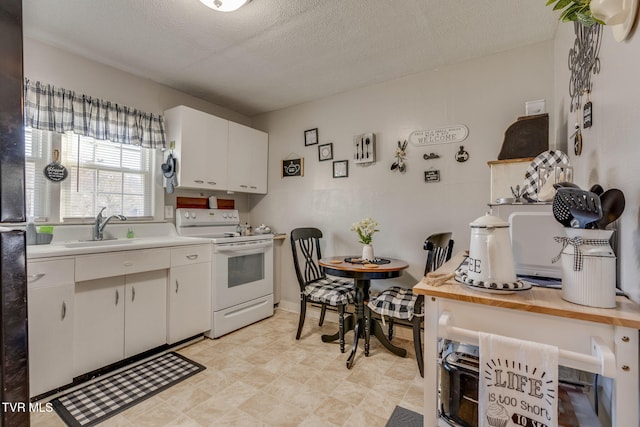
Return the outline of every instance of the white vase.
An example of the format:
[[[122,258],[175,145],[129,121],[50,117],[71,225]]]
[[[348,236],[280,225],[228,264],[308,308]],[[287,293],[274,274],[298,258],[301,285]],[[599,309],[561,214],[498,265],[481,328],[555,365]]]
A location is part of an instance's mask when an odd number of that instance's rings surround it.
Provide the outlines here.
[[[362,257],[364,260],[368,260],[370,261],[374,259],[374,255],[373,246],[370,244],[364,244],[362,250]]]

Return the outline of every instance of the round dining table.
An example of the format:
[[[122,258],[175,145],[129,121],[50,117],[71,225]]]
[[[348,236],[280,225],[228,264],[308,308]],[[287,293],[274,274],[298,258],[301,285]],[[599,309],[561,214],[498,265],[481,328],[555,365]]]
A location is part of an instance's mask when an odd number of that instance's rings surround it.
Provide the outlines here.
[[[407,353],[405,349],[392,345],[385,335],[382,327],[372,315],[367,325],[365,321],[364,306],[369,299],[370,280],[395,278],[400,276],[403,270],[407,268],[408,264],[402,260],[390,258],[378,258],[371,263],[365,262],[355,256],[336,256],[321,259],[317,262],[324,269],[325,273],[329,275],[354,279],[356,288],[355,309],[355,317],[351,316],[345,319],[344,330],[354,329],[354,339],[351,352],[345,365],[350,369],[353,365],[358,345],[359,339],[372,334],[390,351],[398,356],[405,357]],[[325,342],[334,341],[339,338],[339,333],[332,335],[325,335],[321,338]],[[369,355],[369,348],[368,339],[365,339],[365,356]]]

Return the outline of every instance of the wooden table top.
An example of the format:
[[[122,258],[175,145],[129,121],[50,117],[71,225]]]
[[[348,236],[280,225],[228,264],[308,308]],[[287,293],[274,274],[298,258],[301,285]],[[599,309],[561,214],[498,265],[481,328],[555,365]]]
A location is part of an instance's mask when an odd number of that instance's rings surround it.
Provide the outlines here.
[[[338,256],[323,258],[318,261],[319,265],[326,268],[351,272],[392,272],[407,269],[409,265],[404,261],[398,259],[388,258],[383,258],[392,261],[387,264],[382,264],[373,266],[369,264],[363,264],[346,262],[344,258],[349,258],[358,259],[357,255],[352,256]]]
[[[441,286],[436,287],[420,282],[414,286],[413,291],[418,294],[497,307],[538,313],[611,325],[640,329],[640,305],[623,296],[616,297],[616,307],[608,309],[583,306],[566,301],[561,296],[561,290],[534,286],[530,290],[517,292],[513,294],[493,294],[474,290],[451,279]],[[440,273],[449,273],[454,271],[464,259],[465,254],[461,251],[436,271]]]

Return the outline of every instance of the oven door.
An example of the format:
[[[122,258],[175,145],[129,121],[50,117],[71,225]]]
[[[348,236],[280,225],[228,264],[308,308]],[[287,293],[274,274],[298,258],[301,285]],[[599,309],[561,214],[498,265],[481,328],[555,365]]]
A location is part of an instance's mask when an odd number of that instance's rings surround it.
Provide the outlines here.
[[[214,244],[212,268],[213,288],[213,304],[214,312],[230,307],[273,293],[273,240],[264,240],[237,242],[218,244]]]

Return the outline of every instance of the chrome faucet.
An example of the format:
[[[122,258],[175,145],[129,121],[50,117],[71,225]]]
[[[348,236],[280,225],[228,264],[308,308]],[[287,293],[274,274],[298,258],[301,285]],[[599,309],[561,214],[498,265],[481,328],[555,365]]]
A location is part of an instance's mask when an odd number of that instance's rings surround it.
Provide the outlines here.
[[[94,240],[103,240],[104,236],[103,235],[104,229],[111,219],[115,218],[122,221],[126,221],[127,217],[123,215],[111,215],[105,219],[101,213],[107,208],[103,207],[99,212],[96,217],[94,228],[94,237],[93,235]]]

